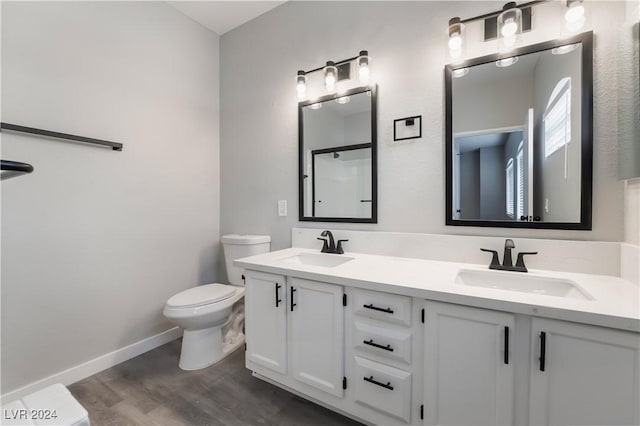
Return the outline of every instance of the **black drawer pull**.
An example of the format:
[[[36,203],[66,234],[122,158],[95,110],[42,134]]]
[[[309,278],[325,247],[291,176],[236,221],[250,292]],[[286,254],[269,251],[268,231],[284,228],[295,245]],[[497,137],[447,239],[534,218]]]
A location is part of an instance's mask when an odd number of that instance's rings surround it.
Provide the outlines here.
[[[395,313],[394,312],[392,309],[388,308],[383,308],[377,307],[372,304],[366,305],[367,304],[363,305],[364,308],[374,310],[383,312],[391,314]]]
[[[546,333],[541,331],[540,336],[540,349],[539,366],[539,370],[543,372],[545,371],[546,351]]]
[[[275,304],[276,308],[279,307],[279,303],[283,301],[279,298],[279,290],[282,286],[277,283],[275,285]]]
[[[369,376],[371,377],[364,377],[364,380],[373,384],[377,385],[386,389],[392,390],[394,389],[393,386],[390,385],[390,382],[387,382],[387,384],[382,383],[377,381],[373,379],[373,376]]]
[[[294,309],[294,307],[298,305],[295,303],[294,302],[294,292],[297,290],[293,287],[294,286],[290,287],[291,297],[290,305],[290,309],[293,313]]]
[[[372,339],[368,340],[364,340],[363,342],[364,344],[372,346],[378,348],[388,351],[392,352],[394,351],[393,347],[392,349],[390,344],[389,344],[385,346],[375,343],[374,343]]]
[[[504,330],[504,364],[509,364],[509,327],[505,325]]]

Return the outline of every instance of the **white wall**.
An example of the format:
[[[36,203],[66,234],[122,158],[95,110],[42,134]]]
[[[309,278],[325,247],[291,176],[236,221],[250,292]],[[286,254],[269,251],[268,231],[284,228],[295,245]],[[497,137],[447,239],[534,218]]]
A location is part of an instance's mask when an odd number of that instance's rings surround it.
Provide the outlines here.
[[[4,393],[171,328],[161,313],[167,298],[183,289],[215,280],[219,245],[219,37],[162,2],[2,2],[2,121],[116,141],[124,143],[123,152],[2,132],[2,158],[28,162],[36,168],[33,174],[2,182],[2,389]]]
[[[591,22],[596,34],[594,74],[595,123],[593,231],[523,230],[444,226],[444,100],[443,67],[446,62],[446,24],[452,16],[468,17],[496,10],[501,4],[486,2],[422,2],[288,2],[221,37],[221,157],[222,232],[269,233],[273,238],[273,250],[290,246],[290,230],[292,226],[393,231],[619,241],[623,239],[623,185],[618,179],[616,128],[616,82],[614,69],[615,33],[611,24],[625,15],[624,2],[592,2]],[[296,70],[316,68],[326,61],[353,57],[360,49],[368,49],[371,57],[372,77],[379,85],[378,111],[379,151],[378,166],[379,224],[373,225],[298,223],[297,213],[298,195]],[[539,22],[535,32],[525,35],[525,44],[557,37],[561,2],[551,2],[536,9]],[[420,114],[423,118],[423,138],[407,143],[393,143],[393,119]],[[467,50],[469,57],[495,52],[495,44],[487,43],[480,46],[476,43]],[[277,199],[289,200],[289,217],[277,217]],[[469,40],[476,40],[478,30],[469,26]],[[553,9],[550,17],[545,20],[545,8]]]

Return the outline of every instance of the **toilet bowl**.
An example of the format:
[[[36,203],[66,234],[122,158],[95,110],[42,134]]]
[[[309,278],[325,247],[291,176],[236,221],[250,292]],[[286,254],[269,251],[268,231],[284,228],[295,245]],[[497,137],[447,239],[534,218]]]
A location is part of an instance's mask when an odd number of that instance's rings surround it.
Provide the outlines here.
[[[217,283],[198,286],[176,294],[167,301],[163,313],[170,322],[184,329],[179,367],[184,370],[195,370],[207,367],[221,360],[244,343],[244,335],[243,331],[244,315],[243,297],[245,292],[242,269],[233,266],[233,259],[269,252],[270,248],[270,236],[242,235],[235,234],[222,236],[227,274],[231,285]]]

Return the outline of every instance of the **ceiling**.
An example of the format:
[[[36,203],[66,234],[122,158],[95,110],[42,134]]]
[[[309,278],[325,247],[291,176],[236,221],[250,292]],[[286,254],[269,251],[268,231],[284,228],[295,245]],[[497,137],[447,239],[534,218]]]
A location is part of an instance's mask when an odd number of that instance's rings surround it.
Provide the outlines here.
[[[202,25],[220,35],[235,28],[280,5],[287,1],[251,1],[237,0],[235,1],[168,1],[168,4]]]

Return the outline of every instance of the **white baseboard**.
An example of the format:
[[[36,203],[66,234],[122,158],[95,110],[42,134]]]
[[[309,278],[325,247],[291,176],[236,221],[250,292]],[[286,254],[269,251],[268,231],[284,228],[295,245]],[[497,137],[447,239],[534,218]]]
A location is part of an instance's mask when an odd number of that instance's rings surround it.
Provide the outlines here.
[[[66,386],[121,363],[151,350],[178,338],[182,335],[182,329],[175,327],[168,330],[98,357],[78,365],[57,373],[12,391],[5,393],[0,396],[0,404],[4,404],[21,398],[29,394],[56,383],[61,383]]]

